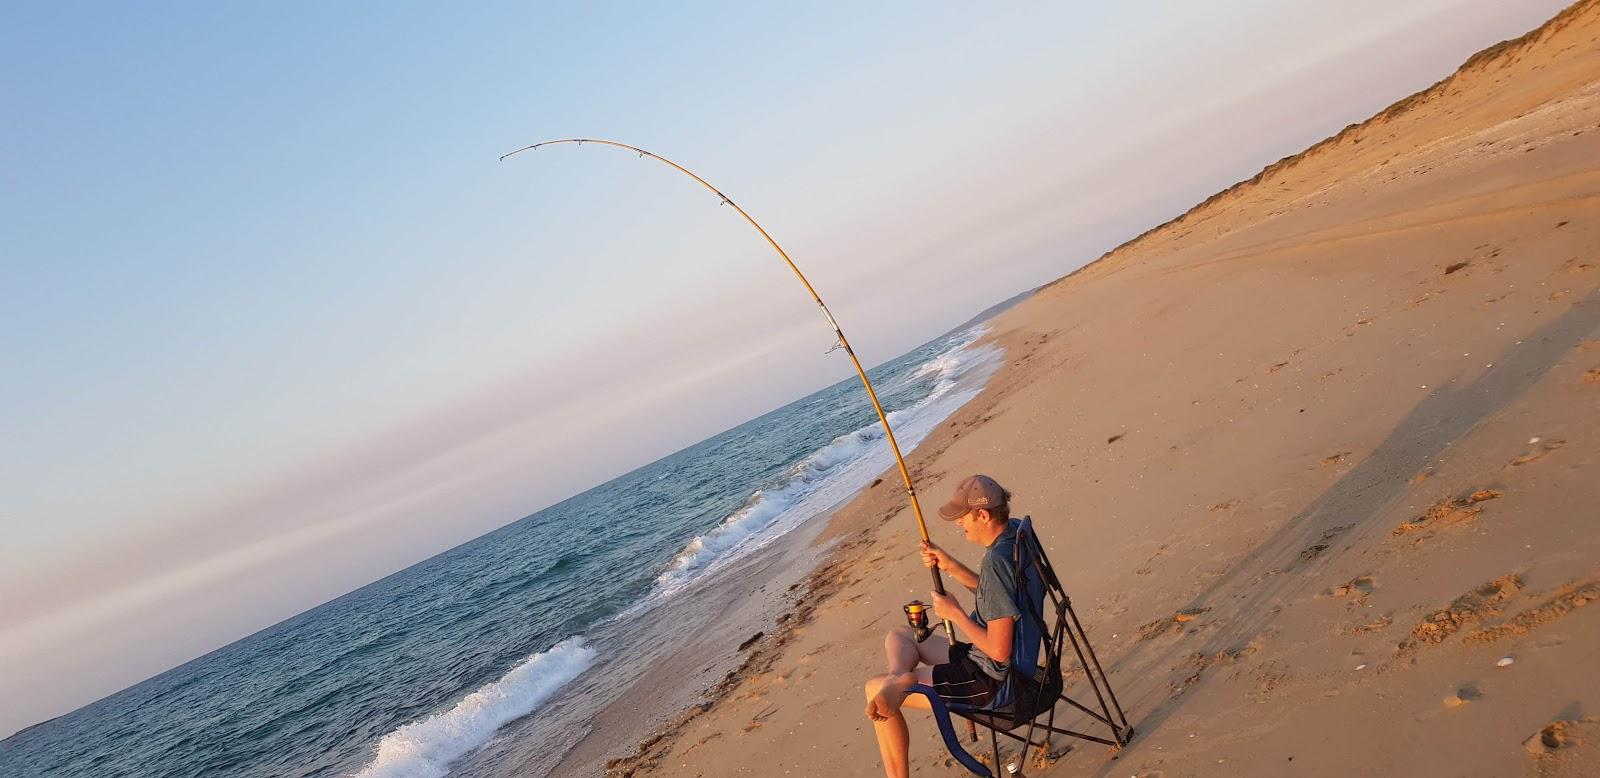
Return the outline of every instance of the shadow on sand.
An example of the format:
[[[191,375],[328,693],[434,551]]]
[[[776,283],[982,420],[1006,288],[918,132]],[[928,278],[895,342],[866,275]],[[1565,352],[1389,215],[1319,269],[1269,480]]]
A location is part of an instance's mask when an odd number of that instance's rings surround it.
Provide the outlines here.
[[[1199,645],[1182,641],[1163,641],[1163,647],[1143,644],[1112,661],[1107,669],[1113,684],[1148,677],[1165,677],[1176,655],[1211,654],[1243,647],[1262,633],[1280,606],[1314,586],[1327,583],[1317,574],[1360,542],[1391,530],[1370,521],[1409,489],[1409,479],[1482,422],[1524,394],[1577,345],[1600,330],[1600,293],[1599,289],[1573,304],[1569,310],[1493,360],[1491,368],[1469,384],[1447,383],[1434,390],[1405,417],[1374,452],[1254,548],[1204,592],[1189,602],[1184,609],[1216,608],[1236,615],[1224,622]],[[1152,733],[1184,705],[1185,696],[1169,700],[1164,689],[1122,700],[1138,733]],[[1109,761],[1096,774],[1126,773],[1126,768]],[[1318,545],[1326,547],[1314,553],[1301,554]]]

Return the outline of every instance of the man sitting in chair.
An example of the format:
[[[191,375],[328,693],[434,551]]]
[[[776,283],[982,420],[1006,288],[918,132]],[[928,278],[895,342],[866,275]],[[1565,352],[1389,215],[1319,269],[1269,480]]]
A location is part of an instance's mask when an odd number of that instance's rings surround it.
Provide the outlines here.
[[[865,685],[867,716],[872,719],[887,777],[908,777],[908,732],[901,706],[930,707],[922,696],[908,696],[907,689],[916,683],[931,686],[944,701],[982,707],[990,702],[1006,678],[1019,612],[1016,602],[1018,586],[1012,562],[1017,525],[1010,520],[1009,493],[987,475],[973,475],[960,482],[951,501],[938,510],[943,519],[958,522],[967,540],[987,549],[976,573],[931,542],[921,546],[924,565],[941,570],[976,594],[976,610],[969,616],[952,596],[932,593],[932,609],[937,619],[950,621],[966,641],[950,646],[943,634],[931,634],[919,643],[912,628],[906,625],[891,631],[884,639],[888,673],[871,678]]]

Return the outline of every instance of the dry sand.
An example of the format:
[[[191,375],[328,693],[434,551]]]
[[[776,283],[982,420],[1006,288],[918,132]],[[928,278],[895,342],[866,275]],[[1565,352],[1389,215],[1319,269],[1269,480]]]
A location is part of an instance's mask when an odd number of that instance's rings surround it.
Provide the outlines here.
[[[937,504],[964,473],[989,472],[1015,491],[1018,511],[1032,514],[1139,736],[1122,752],[1084,742],[1030,775],[1600,775],[1600,606],[1600,502],[1600,2],[1582,2],[1528,37],[1477,55],[1450,79],[1216,197],[1043,290],[993,324],[1008,361],[986,391],[921,446],[911,460],[924,503]],[[885,480],[839,511],[825,534],[840,542],[779,629],[751,645],[752,661],[697,709],[612,772],[671,776],[881,775],[860,683],[882,667],[881,633],[902,620],[899,605],[929,590],[901,490]],[[926,714],[911,713],[914,774],[956,775]],[[952,528],[934,520],[935,540],[962,548]]]

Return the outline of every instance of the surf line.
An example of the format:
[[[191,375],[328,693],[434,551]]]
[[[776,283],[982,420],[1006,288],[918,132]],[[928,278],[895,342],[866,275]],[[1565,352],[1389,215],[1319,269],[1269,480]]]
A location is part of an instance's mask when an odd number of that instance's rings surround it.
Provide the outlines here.
[[[922,541],[927,543],[930,538],[910,474],[887,416],[864,369],[837,321],[813,286],[791,258],[769,233],[741,206],[703,178],[678,163],[652,152],[627,144],[611,140],[587,138],[567,138],[540,142],[514,150],[500,157],[500,162],[520,153],[551,145],[570,144],[581,145],[590,143],[628,150],[662,163],[686,175],[718,197],[722,205],[730,206],[753,227],[785,262],[818,306],[837,338],[835,349],[842,349],[850,359],[885,431],[885,436],[898,466]],[[930,569],[935,592],[945,594],[939,569],[935,567]],[[952,624],[946,620],[943,625],[951,645],[956,644]]]

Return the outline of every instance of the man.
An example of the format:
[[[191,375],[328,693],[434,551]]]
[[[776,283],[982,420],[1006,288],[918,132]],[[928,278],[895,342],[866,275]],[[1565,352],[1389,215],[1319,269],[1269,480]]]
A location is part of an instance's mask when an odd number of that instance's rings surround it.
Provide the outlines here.
[[[919,643],[909,625],[892,630],[884,639],[888,673],[871,678],[865,686],[867,716],[873,721],[887,778],[904,778],[909,775],[907,759],[909,736],[901,706],[929,707],[924,696],[907,697],[907,689],[914,684],[930,685],[944,700],[979,706],[989,703],[1005,679],[1018,617],[1015,574],[1012,561],[1016,538],[1015,525],[1010,520],[1009,493],[987,475],[974,475],[960,481],[950,502],[938,509],[942,518],[956,522],[968,541],[987,549],[976,573],[933,543],[922,544],[923,564],[940,570],[976,594],[977,609],[969,616],[952,596],[932,593],[934,617],[951,622],[965,641],[951,646],[942,634],[935,633]]]

